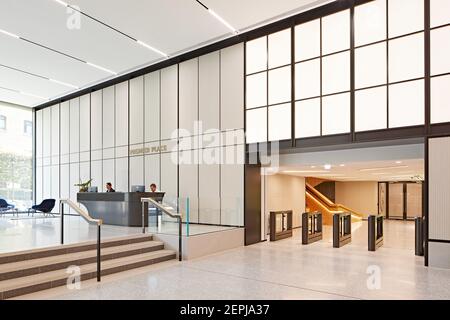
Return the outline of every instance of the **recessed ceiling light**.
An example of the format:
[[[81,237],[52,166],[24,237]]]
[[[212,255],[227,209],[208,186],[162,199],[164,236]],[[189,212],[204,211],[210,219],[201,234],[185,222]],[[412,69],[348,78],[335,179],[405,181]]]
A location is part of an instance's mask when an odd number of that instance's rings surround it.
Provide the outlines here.
[[[212,9],[208,8],[208,12],[214,17],[218,20],[235,34],[238,34],[238,31],[232,26],[224,19],[215,12]]]
[[[316,166],[311,166],[312,169],[316,168]]]
[[[11,37],[18,39],[20,39],[20,37],[19,36],[4,30],[0,29],[0,33],[2,33]]]
[[[33,94],[21,91],[19,91],[20,94],[29,96],[44,100],[48,100],[49,99],[38,95]]]
[[[63,6],[67,7],[69,5],[67,3],[61,0],[53,0],[56,2],[62,5]]]
[[[371,168],[360,169],[359,171],[361,172],[374,171],[383,170],[398,169],[403,168],[407,168],[409,167],[405,165],[403,166],[399,166],[387,167]]]
[[[345,167],[345,164],[340,164],[340,167]]]
[[[90,62],[87,62],[85,63],[93,67],[106,72],[109,73],[114,74],[112,75],[117,75],[117,73],[113,71],[106,68],[102,67]]]
[[[402,164],[402,161],[397,161],[394,163],[398,164]]]
[[[332,166],[330,165],[332,164],[325,164],[324,167],[325,170],[330,170]]]
[[[60,84],[66,86],[76,89],[78,89],[80,88],[76,86],[65,82],[49,78],[49,81]]]
[[[163,56],[167,58],[170,57],[167,54],[155,48],[140,40],[136,40],[136,42],[142,46],[143,46]]]

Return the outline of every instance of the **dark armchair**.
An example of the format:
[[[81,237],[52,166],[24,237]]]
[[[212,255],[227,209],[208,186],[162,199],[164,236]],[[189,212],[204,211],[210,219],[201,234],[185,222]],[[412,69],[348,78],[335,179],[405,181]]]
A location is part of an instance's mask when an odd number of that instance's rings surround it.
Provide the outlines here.
[[[34,213],[39,212],[41,212],[45,214],[43,215],[51,214],[51,212],[55,206],[56,199],[46,199],[41,202],[41,203],[37,205],[33,205],[29,210],[28,208],[28,216],[31,212],[34,216]]]
[[[0,199],[0,214],[4,214],[6,212],[14,209],[15,207],[14,205],[7,203],[8,202],[4,199]]]

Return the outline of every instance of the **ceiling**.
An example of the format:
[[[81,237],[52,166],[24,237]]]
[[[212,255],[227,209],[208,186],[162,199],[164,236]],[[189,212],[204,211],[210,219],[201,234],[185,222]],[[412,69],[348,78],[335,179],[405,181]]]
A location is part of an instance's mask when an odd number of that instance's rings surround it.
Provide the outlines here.
[[[409,141],[402,140],[398,140],[392,145],[381,146],[370,144],[354,145],[350,148],[338,148],[333,150],[321,151],[310,151],[288,154],[281,154],[277,157],[272,157],[271,162],[271,166],[267,168],[269,174],[279,173],[284,174],[306,177],[316,177],[330,180],[341,181],[415,181],[419,177],[424,178],[424,164],[425,152],[423,142],[413,140]]]
[[[384,161],[374,161],[356,162],[332,164],[330,168],[318,163],[309,165],[279,167],[278,173],[305,177],[313,177],[336,181],[417,181],[418,177],[424,178],[424,159],[406,159],[408,160]]]
[[[235,35],[257,27],[331,1],[326,0],[201,0],[201,4],[195,0],[65,0],[0,0],[0,101],[31,107],[120,75],[161,61],[191,50]]]

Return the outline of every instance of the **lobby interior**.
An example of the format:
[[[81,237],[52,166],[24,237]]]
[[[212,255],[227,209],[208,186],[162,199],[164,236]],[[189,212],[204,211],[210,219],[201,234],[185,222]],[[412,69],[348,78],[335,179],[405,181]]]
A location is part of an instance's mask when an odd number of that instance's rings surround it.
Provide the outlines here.
[[[371,300],[450,299],[450,170],[447,166],[450,157],[450,0],[301,0],[275,1],[159,0],[129,4],[108,1],[6,0],[0,2],[0,299],[94,300],[114,299],[151,300],[265,300]]]

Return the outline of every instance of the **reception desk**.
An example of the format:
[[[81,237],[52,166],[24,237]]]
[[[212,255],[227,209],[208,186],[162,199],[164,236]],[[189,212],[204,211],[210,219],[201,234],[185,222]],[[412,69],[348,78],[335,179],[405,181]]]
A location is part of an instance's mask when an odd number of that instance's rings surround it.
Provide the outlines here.
[[[161,192],[133,192],[91,193],[77,193],[77,201],[85,206],[92,217],[96,219],[102,219],[104,224],[123,226],[130,226],[135,227],[142,226],[142,213],[141,198],[152,198],[160,202],[165,194]],[[144,222],[147,227],[148,224],[148,213],[144,217]],[[148,206],[144,210],[148,211]]]

